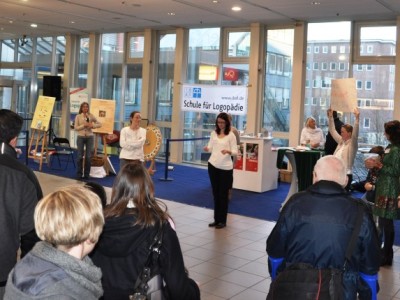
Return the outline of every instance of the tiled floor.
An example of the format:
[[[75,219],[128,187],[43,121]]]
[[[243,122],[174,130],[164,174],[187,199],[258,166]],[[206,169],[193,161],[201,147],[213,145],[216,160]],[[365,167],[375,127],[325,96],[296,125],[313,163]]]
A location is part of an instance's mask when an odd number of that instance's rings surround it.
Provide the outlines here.
[[[192,278],[198,282],[203,300],[220,300],[224,299],[243,300],[252,300],[265,299],[268,291],[270,279],[267,269],[265,246],[266,239],[275,223],[231,214],[228,218],[228,224],[226,228],[217,230],[208,228],[208,223],[212,221],[213,211],[208,209],[191,206],[170,201],[165,201],[175,221],[186,265]],[[381,290],[378,295],[379,300],[400,299],[400,250],[396,247],[393,267],[381,268],[379,275]],[[37,172],[37,175],[45,194],[50,192],[59,187],[75,183],[77,181]],[[108,187],[106,192],[111,193]]]

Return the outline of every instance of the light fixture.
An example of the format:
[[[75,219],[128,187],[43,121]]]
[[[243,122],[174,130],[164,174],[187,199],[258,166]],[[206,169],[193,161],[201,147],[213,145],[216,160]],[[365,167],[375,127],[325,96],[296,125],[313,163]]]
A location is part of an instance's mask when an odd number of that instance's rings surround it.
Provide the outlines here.
[[[243,10],[242,9],[242,8],[238,6],[233,6],[232,9],[232,11],[236,11],[235,12]]]
[[[173,16],[175,16],[175,13],[173,12],[168,12],[168,15]]]
[[[318,1],[313,1],[312,0],[311,5],[319,5],[322,3]]]
[[[30,25],[32,28],[36,28],[39,26],[37,24],[33,23]]]

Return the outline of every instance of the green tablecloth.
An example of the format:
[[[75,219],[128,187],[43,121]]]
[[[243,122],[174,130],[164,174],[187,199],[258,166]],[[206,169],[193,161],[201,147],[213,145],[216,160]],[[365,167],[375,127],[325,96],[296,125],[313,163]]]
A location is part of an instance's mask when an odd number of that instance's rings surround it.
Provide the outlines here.
[[[298,184],[298,191],[302,191],[307,189],[312,184],[313,176],[313,169],[318,159],[324,155],[323,151],[316,150],[304,151],[294,151],[286,149],[279,149],[277,159],[277,167],[279,170],[282,166],[283,158],[286,151],[292,151],[294,154],[296,164]]]

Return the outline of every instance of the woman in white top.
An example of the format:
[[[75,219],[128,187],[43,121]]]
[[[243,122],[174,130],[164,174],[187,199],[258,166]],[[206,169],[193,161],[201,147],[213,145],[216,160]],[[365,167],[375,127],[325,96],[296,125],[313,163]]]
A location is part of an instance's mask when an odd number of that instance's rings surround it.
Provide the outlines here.
[[[329,131],[334,140],[338,143],[334,155],[342,160],[346,166],[348,179],[346,190],[349,190],[351,185],[352,179],[352,170],[354,163],[354,161],[358,148],[359,118],[360,113],[356,107],[354,111],[355,120],[354,127],[349,124],[342,125],[340,136],[336,131],[333,118],[333,113],[332,109],[328,109],[329,127]]]
[[[120,133],[120,140],[119,142],[122,149],[119,156],[120,160],[120,169],[122,169],[124,165],[130,162],[137,163],[144,162],[144,154],[143,147],[146,140],[146,129],[140,127],[141,115],[139,111],[133,111],[130,115],[130,125],[122,129]]]
[[[312,117],[308,117],[305,123],[305,127],[303,128],[301,133],[300,144],[304,146],[309,144],[311,148],[323,148],[325,143],[325,138],[324,134],[322,130],[316,126],[316,120]]]
[[[228,208],[228,194],[233,182],[233,163],[231,156],[237,156],[237,143],[235,135],[231,132],[231,124],[227,113],[220,113],[217,117],[215,124],[215,131],[211,132],[210,139],[208,145],[204,147],[204,151],[212,153],[208,162],[208,171],[213,193],[214,201],[214,222],[210,223],[208,227],[214,227],[218,229],[223,228],[226,226]]]

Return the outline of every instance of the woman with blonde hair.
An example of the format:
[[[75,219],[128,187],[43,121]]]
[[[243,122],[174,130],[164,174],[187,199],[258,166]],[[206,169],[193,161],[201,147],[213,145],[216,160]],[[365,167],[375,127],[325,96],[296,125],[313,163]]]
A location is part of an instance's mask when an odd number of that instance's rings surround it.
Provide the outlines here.
[[[34,247],[15,267],[9,275],[6,288],[5,299],[17,299],[21,300],[34,299],[76,299],[95,300],[102,296],[103,292],[101,285],[101,270],[95,266],[87,255],[92,251],[102,230],[104,222],[102,207],[98,196],[83,186],[76,185],[63,188],[44,197],[37,205],[34,214],[35,228],[41,240]]]
[[[104,209],[105,223],[104,231],[92,256],[94,263],[102,269],[103,277],[104,299],[116,300],[121,299],[127,300],[133,294],[135,283],[146,262],[149,252],[149,248],[160,228],[163,235],[158,262],[161,275],[165,284],[163,291],[168,299],[188,299],[195,300],[200,299],[199,288],[195,282],[189,278],[184,266],[183,257],[176,231],[171,227],[172,221],[167,211],[166,205],[155,199],[153,183],[149,174],[143,164],[126,164],[119,172],[112,188],[111,203]]]

